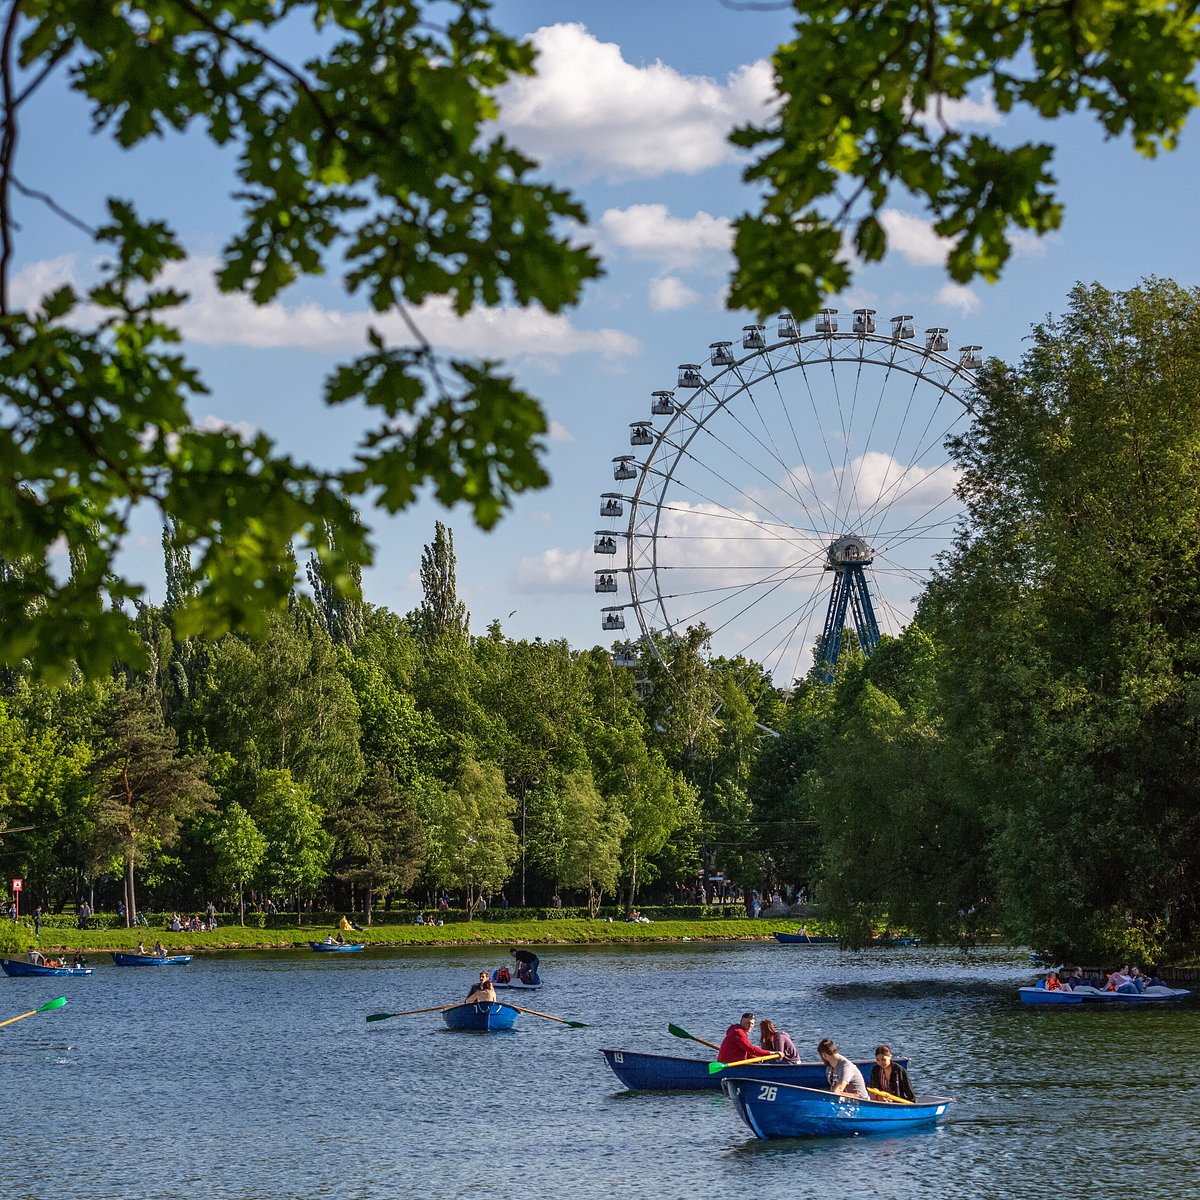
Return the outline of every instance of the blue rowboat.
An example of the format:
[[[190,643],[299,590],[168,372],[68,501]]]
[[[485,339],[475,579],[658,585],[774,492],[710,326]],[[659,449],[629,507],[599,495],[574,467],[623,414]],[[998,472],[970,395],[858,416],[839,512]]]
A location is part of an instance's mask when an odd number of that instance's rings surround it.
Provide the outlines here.
[[[625,1087],[631,1090],[652,1091],[719,1091],[724,1076],[749,1073],[760,1074],[765,1067],[775,1077],[807,1086],[818,1087],[828,1086],[822,1063],[771,1066],[760,1064],[728,1068],[716,1074],[709,1074],[709,1060],[640,1053],[626,1050],[601,1049],[607,1064]],[[856,1063],[866,1078],[874,1061]],[[893,1060],[907,1068],[908,1059]]]
[[[758,1071],[752,1075],[733,1076],[724,1080],[723,1089],[733,1102],[738,1113],[755,1134],[762,1139],[815,1136],[847,1136],[870,1133],[897,1133],[935,1123],[947,1110],[951,1102],[948,1098],[919,1099],[909,1104],[860,1099],[777,1081],[766,1072]]]
[[[1066,988],[1051,990],[1033,986],[1019,988],[1019,995],[1022,1003],[1039,1005],[1054,1004],[1149,1004],[1182,1001],[1191,994],[1189,989],[1174,989],[1167,987],[1150,987],[1139,993],[1129,993],[1103,990],[1092,987]]]
[[[309,942],[309,946],[313,952],[338,952],[347,953],[364,951],[366,944],[341,943]]]
[[[1069,989],[1048,990],[1043,988],[1031,986],[1018,988],[1021,1002],[1025,1004],[1048,1005],[1080,1005],[1083,1001],[1083,996]]]
[[[194,959],[192,955],[158,956],[111,952],[111,956],[117,966],[133,967],[140,966],[152,966],[181,965],[189,963]]]
[[[0,967],[8,976],[69,976],[88,975],[92,973],[93,968],[87,967],[53,967],[16,960],[0,959]]]
[[[499,1002],[488,1003],[480,1002],[471,1004],[460,1004],[446,1010],[442,1014],[446,1024],[452,1030],[482,1031],[486,1032],[511,1029],[518,1015],[518,1009]]]
[[[798,933],[786,933],[776,931],[773,936],[781,943],[790,944],[836,944],[838,940],[836,937],[819,936],[815,937]]]

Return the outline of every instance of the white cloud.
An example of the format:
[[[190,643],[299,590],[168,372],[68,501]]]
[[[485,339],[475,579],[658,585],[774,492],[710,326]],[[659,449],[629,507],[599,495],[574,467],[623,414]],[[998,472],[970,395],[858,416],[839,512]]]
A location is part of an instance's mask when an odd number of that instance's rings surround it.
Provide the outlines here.
[[[573,443],[577,440],[562,423],[555,419],[551,419],[548,424],[548,437],[552,442],[563,443]]]
[[[259,427],[247,421],[229,421],[210,413],[205,416],[196,424],[196,428],[203,431],[227,431],[233,433],[243,442],[248,444],[252,442],[260,431]]]
[[[635,258],[656,262],[670,269],[696,268],[704,266],[725,268],[733,239],[732,226],[728,219],[700,211],[690,218],[673,217],[664,204],[638,204],[625,209],[609,209],[601,216],[598,228],[605,244],[626,250]]]
[[[498,91],[501,127],[518,146],[541,161],[562,160],[577,163],[586,175],[620,179],[657,176],[670,172],[694,173],[735,159],[739,152],[727,142],[730,131],[739,124],[764,118],[775,95],[770,67],[764,60],[740,67],[722,83],[708,77],[683,75],[660,61],[638,67],[626,61],[618,44],[598,41],[581,23],[562,23],[537,29],[530,37],[538,51],[537,76],[517,78]]]
[[[524,557],[517,564],[513,573],[514,590],[522,594],[540,595],[548,591],[553,592],[582,593],[587,587],[593,571],[600,566],[593,567],[590,554],[584,550],[564,551],[558,548],[551,548],[537,555]]]
[[[953,99],[943,96],[933,97],[927,104],[921,118],[927,124],[937,124],[953,130],[969,126],[993,128],[1004,124],[1004,117],[995,104],[994,92],[989,88],[985,88],[978,99],[968,97]]]
[[[915,214],[892,208],[886,208],[881,211],[879,218],[887,236],[889,252],[896,252],[909,263],[916,266],[944,266],[952,243],[951,239],[939,236],[933,229],[932,222]]]
[[[259,306],[242,294],[221,294],[213,277],[219,263],[214,258],[196,257],[167,266],[157,284],[189,293],[189,301],[166,315],[189,340],[211,346],[239,346],[262,349],[299,349],[333,353],[363,351],[369,326],[397,345],[412,342],[406,325],[397,314],[327,308],[312,302],[291,305],[278,301]],[[409,311],[426,338],[440,350],[486,357],[555,359],[582,353],[598,354],[608,360],[619,360],[638,352],[638,342],[633,336],[616,329],[581,330],[562,314],[551,314],[540,308],[481,308],[458,318],[448,298],[433,298]],[[68,257],[29,264],[13,281],[13,294],[26,308],[56,286],[70,281],[80,288],[77,262]],[[96,309],[76,310],[80,324],[96,320]]]
[[[979,297],[970,287],[952,282],[948,282],[939,289],[936,299],[939,303],[956,310],[962,315],[969,315],[978,311],[982,305]]]
[[[652,308],[656,311],[673,311],[687,307],[699,300],[699,294],[675,277],[668,276],[653,281],[650,286],[649,300]]]

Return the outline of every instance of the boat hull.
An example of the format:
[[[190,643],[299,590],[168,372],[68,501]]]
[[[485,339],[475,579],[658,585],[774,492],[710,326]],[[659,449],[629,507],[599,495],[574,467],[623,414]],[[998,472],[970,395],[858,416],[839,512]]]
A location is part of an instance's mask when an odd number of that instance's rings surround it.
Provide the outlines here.
[[[1176,1002],[1186,999],[1191,993],[1189,989],[1149,988],[1140,993],[1128,993],[1102,990],[1094,988],[1061,989],[1051,990],[1031,986],[1018,989],[1021,1003],[1038,1005],[1057,1004],[1138,1004],[1147,1005]]]
[[[790,944],[837,944],[838,938],[822,936],[817,937],[796,933],[788,933],[775,931],[773,935],[779,943]]]
[[[801,1137],[852,1136],[860,1134],[898,1133],[931,1125],[942,1117],[952,1102],[946,1098],[918,1099],[915,1103],[903,1104],[836,1096],[831,1092],[779,1082],[762,1071],[751,1076],[733,1077],[723,1080],[723,1089],[733,1102],[737,1112],[758,1138],[766,1139]]]
[[[0,959],[0,967],[8,976],[71,976],[90,975],[94,969],[89,967],[49,967],[16,960]]]
[[[772,1077],[812,1087],[825,1087],[827,1083],[824,1066],[820,1063],[791,1065],[731,1067],[714,1074],[709,1073],[709,1060],[649,1054],[618,1049],[601,1049],[601,1053],[612,1071],[627,1089],[639,1091],[720,1091],[723,1078],[747,1073],[760,1074],[764,1068],[772,1072]],[[859,1069],[868,1073],[873,1063],[859,1062]],[[901,1065],[907,1067],[908,1059],[895,1059]]]
[[[192,962],[193,955],[178,955],[162,957],[151,955],[144,955],[110,952],[114,962],[118,966],[134,967],[139,966],[157,966],[182,965]]]
[[[361,952],[365,950],[365,944],[339,943],[330,944],[322,942],[309,942],[309,948],[315,952],[331,952],[350,953]]]
[[[1050,990],[1034,987],[1020,987],[1019,992],[1021,1002],[1025,1004],[1044,1005],[1079,1005],[1083,1003],[1083,996],[1068,989]]]
[[[450,1029],[487,1032],[512,1029],[518,1015],[518,1010],[506,1004],[495,1002],[491,1003],[460,1004],[444,1011],[442,1015],[446,1024]]]

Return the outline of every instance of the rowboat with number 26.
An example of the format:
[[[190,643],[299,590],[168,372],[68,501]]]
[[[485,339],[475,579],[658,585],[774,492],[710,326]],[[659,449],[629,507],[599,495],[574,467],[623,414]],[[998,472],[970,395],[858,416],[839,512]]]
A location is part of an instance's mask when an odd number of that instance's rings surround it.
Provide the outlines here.
[[[913,1103],[895,1103],[835,1094],[829,1091],[780,1082],[760,1070],[751,1075],[745,1073],[724,1079],[722,1087],[747,1125],[761,1139],[814,1136],[847,1136],[876,1133],[896,1133],[933,1124],[948,1110],[951,1100],[947,1098],[919,1098]]]

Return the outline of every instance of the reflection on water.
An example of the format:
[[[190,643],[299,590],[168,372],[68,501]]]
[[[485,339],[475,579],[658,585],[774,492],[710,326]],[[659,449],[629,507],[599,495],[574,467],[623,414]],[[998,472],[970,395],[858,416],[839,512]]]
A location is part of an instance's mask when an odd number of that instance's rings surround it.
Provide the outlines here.
[[[1200,1005],[1166,1009],[1031,1009],[1018,1004],[1014,989],[1030,975],[1027,953],[993,951],[972,956],[931,948],[844,952],[835,947],[689,943],[655,948],[546,948],[537,1009],[590,1025],[577,1031],[525,1013],[508,1035],[450,1033],[436,1012],[366,1025],[365,1014],[446,1003],[464,996],[480,968],[498,965],[508,947],[369,952],[360,957],[246,952],[207,958],[174,972],[102,968],[89,978],[56,981],[70,1005],[0,1030],[0,1067],[15,1105],[4,1126],[8,1163],[70,1165],[71,1195],[85,1200],[370,1200],[514,1195],[583,1200],[716,1195],[770,1200],[799,1193],[878,1196],[1044,1197],[1048,1179],[1071,1197],[1183,1198],[1200,1190],[1196,1037]],[[597,1051],[602,1046],[704,1057],[705,1048],[668,1035],[668,1021],[712,1042],[747,1008],[774,1019],[812,1062],[818,1039],[831,1035],[851,1057],[867,1058],[880,1040],[911,1060],[915,1087],[957,1100],[942,1126],[901,1136],[758,1142],[721,1094],[625,1094]],[[17,1169],[0,1182],[2,1200],[62,1200],[62,1174]],[[43,980],[0,979],[0,1015],[12,1015],[50,999]]]

